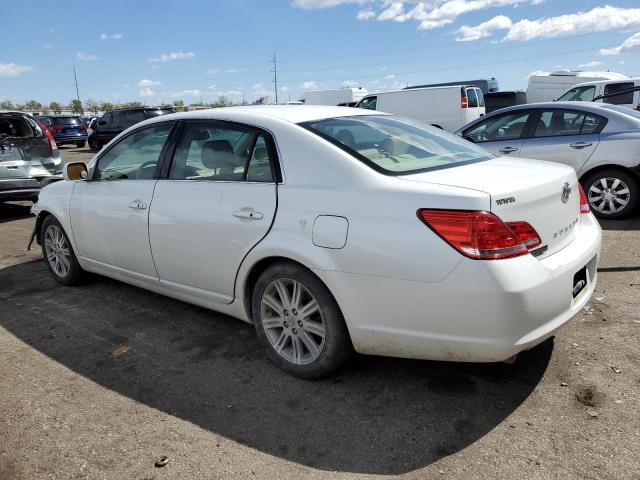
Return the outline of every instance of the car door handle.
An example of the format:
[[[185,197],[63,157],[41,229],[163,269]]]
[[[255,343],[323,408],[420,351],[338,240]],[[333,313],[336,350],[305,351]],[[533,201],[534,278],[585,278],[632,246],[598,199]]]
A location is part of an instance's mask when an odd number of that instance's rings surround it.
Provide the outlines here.
[[[499,152],[504,153],[510,153],[514,152],[518,150],[518,148],[516,147],[507,146],[500,149],[499,148]]]
[[[128,207],[134,209],[139,209],[143,210],[147,208],[147,204],[138,199],[137,199],[133,201],[128,205]]]
[[[575,142],[570,144],[570,147],[576,149],[580,149],[588,147],[592,145],[592,142]]]
[[[233,212],[233,215],[238,218],[250,219],[255,220],[259,220],[264,217],[263,213],[255,211],[251,208],[244,208]]]

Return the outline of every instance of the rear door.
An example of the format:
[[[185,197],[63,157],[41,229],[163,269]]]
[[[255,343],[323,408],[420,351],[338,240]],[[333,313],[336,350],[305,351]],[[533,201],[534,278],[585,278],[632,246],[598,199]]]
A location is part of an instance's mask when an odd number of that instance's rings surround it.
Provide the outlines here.
[[[520,152],[528,126],[531,115],[531,111],[527,109],[512,111],[490,117],[464,130],[462,136],[466,139],[479,145],[497,155],[501,155],[520,156]]]
[[[476,87],[465,87],[465,95],[467,99],[467,108],[461,108],[462,116],[462,122],[460,126],[465,125],[470,122],[475,120],[485,114],[484,98],[481,90]]]
[[[529,137],[525,139],[521,150],[521,157],[563,163],[572,167],[578,172],[595,150],[600,140],[600,132],[606,123],[606,119],[597,115],[576,110],[559,109],[537,110],[532,122]]]
[[[268,233],[276,212],[276,195],[277,163],[272,140],[266,132],[250,127],[211,121],[194,121],[184,123],[171,163],[156,186],[149,218],[149,234],[153,257],[161,283],[185,295],[219,303],[229,303],[233,300],[236,273],[244,257]]]

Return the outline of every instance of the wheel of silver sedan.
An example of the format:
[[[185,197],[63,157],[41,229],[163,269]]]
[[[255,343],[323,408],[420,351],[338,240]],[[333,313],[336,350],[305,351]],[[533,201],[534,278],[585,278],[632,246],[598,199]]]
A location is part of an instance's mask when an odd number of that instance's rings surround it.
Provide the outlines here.
[[[61,278],[67,277],[71,267],[71,253],[66,238],[60,228],[54,224],[49,224],[45,231],[44,240],[44,249],[47,260],[54,274]]]
[[[281,278],[271,282],[265,289],[261,299],[261,320],[267,339],[275,351],[286,360],[297,365],[307,365],[315,361],[321,354],[325,345],[325,324],[319,304],[312,294],[299,282],[291,279]]]
[[[608,215],[617,213],[623,210],[629,204],[631,192],[627,184],[619,178],[609,177],[602,177],[597,180],[590,186],[587,194],[589,203],[594,210],[603,214]]]

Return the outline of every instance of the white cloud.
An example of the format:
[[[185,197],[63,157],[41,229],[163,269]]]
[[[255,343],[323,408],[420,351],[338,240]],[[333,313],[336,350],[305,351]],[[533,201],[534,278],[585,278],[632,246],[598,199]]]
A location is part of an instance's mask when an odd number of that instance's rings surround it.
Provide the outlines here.
[[[597,67],[603,65],[603,62],[597,61],[592,61],[587,63],[581,64],[578,65],[579,68],[590,68]]]
[[[121,33],[108,34],[106,33],[101,33],[99,38],[104,41],[107,40],[118,40],[123,38],[123,34]]]
[[[606,56],[613,55],[618,55],[625,51],[636,49],[640,49],[640,31],[625,40],[623,43],[613,48],[601,49],[599,53]]]
[[[498,15],[487,21],[475,26],[464,25],[457,31],[458,35],[455,40],[462,42],[479,40],[479,39],[491,36],[494,30],[508,29],[512,26],[512,22],[509,17],[502,15]]]
[[[177,60],[185,60],[194,58],[195,54],[192,52],[172,52],[170,53],[162,54],[158,57],[152,58],[148,61],[154,63],[161,62],[167,62]]]
[[[98,57],[94,54],[89,53],[77,52],[76,55],[76,59],[80,61],[93,61],[98,60]]]
[[[0,77],[9,77],[18,76],[24,73],[32,70],[32,67],[23,65],[19,65],[14,63],[0,63]]]
[[[203,91],[202,93],[199,89],[187,89],[180,91],[171,93],[170,96],[175,98],[176,97],[189,96],[194,97],[198,97],[203,95]]]
[[[377,20],[380,21],[393,20],[404,14],[404,3],[396,1],[388,4],[384,10],[378,15]]]
[[[389,74],[385,76],[385,80],[386,79],[390,80],[395,78],[395,75],[393,74]]]
[[[141,88],[140,93],[139,91],[140,96],[147,97],[154,96],[155,94],[156,93],[149,88],[147,87],[145,88]]]
[[[148,87],[163,85],[161,81],[156,81],[148,79],[144,79],[140,81],[139,81],[137,85],[141,88]]]
[[[375,11],[367,9],[368,10],[362,10],[358,11],[356,18],[358,20],[362,20],[367,21],[365,20],[370,20],[376,16]]]
[[[314,81],[304,81],[300,86],[300,88],[307,90],[313,90],[318,88],[318,86],[316,82]]]
[[[541,38],[553,38],[587,33],[636,28],[640,27],[640,8],[620,8],[607,5],[603,7],[596,7],[589,11],[534,20],[523,19],[512,25],[503,41],[526,41]]]
[[[550,72],[541,70],[536,70],[529,73],[529,74],[524,77],[524,79],[528,81],[530,77],[534,76],[545,75],[549,75]]]

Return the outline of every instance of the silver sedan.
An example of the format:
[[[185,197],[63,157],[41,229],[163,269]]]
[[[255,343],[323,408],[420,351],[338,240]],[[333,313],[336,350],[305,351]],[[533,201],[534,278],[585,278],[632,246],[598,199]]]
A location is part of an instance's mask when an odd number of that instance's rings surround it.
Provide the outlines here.
[[[616,105],[586,102],[549,102],[521,105],[502,109],[468,124],[455,132],[469,141],[476,143],[497,155],[537,159],[567,164],[575,169],[582,184],[594,213],[601,218],[622,218],[633,212],[640,202],[640,112]]]

